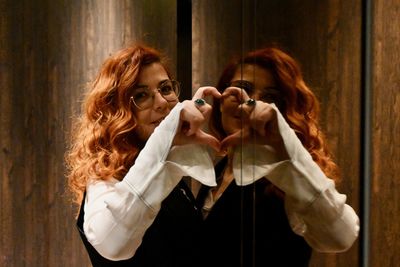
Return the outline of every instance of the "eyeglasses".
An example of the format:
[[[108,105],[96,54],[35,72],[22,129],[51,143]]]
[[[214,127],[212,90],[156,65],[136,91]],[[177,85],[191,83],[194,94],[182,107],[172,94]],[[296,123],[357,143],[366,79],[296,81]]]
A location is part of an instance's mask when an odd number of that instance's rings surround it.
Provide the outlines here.
[[[180,93],[180,86],[178,81],[174,80],[165,80],[157,89],[153,90],[146,86],[140,87],[135,88],[133,94],[130,98],[133,103],[138,109],[142,110],[147,109],[152,107],[154,103],[154,98],[157,90],[166,101],[171,102],[177,101]]]
[[[261,100],[268,103],[273,103],[277,104],[282,102],[283,100],[282,92],[279,90],[277,86],[269,86],[257,91],[254,84],[251,82],[243,80],[237,80],[231,82],[227,84],[226,88],[231,87],[238,87],[244,90],[250,96],[258,100]]]
[[[242,80],[235,80],[237,81],[233,81],[229,83],[228,83],[226,87],[238,87],[245,90],[247,94],[251,95],[254,91],[254,84],[248,81]]]

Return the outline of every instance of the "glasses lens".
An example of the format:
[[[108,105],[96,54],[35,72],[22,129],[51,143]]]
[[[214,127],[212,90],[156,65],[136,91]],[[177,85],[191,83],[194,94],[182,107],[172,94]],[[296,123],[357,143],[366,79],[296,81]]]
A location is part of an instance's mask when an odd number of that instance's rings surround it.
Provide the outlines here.
[[[253,93],[254,89],[254,85],[251,82],[243,80],[236,80],[238,81],[233,81],[227,85],[229,86],[227,87],[237,87],[242,89],[246,91],[247,94],[249,94]]]
[[[154,101],[154,92],[147,87],[139,87],[135,89],[135,90],[131,98],[136,107],[140,109],[146,109],[152,106]],[[179,94],[180,93],[179,82],[172,80],[168,80],[161,84],[162,85],[158,88],[158,92],[162,95],[162,97],[168,101],[174,101],[178,100]]]
[[[180,92],[179,88],[179,84],[177,81],[173,80],[169,80],[165,82],[159,87],[159,91],[162,96],[168,101],[174,101],[178,99],[179,93]]]
[[[146,87],[138,87],[140,88],[136,88],[131,98],[132,99],[134,104],[140,109],[145,109],[152,105],[152,95],[150,90]]]

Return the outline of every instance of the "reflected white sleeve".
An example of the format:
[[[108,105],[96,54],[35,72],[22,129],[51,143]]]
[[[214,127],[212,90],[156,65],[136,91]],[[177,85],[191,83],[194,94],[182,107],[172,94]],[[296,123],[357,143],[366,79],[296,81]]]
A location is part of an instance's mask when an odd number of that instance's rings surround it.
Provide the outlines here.
[[[234,155],[234,173],[237,184],[245,185],[254,182],[264,176],[285,193],[285,202],[286,212],[292,228],[296,233],[302,235],[305,239],[314,249],[324,252],[336,252],[343,251],[351,247],[359,234],[359,219],[355,212],[346,202],[346,196],[338,193],[332,180],[327,178],[297,137],[295,133],[286,122],[278,109],[274,106],[277,113],[278,125],[289,159],[282,161],[278,161],[273,149],[267,146],[247,145],[235,154],[244,153],[242,157]]]
[[[186,157],[184,148],[178,149],[169,156],[172,142],[178,128],[180,113],[182,109],[182,104],[178,103],[166,118],[155,130],[138,156],[135,162],[121,182],[115,180],[90,182],[87,187],[87,193],[85,202],[84,229],[87,239],[103,257],[113,260],[121,260],[131,258],[138,248],[147,229],[153,222],[158,213],[162,202],[179,182],[183,175],[189,175],[206,184],[211,185],[215,184],[215,177],[211,160],[202,146],[193,146],[191,151],[196,152],[197,168],[188,168],[186,160],[183,165],[179,162]]]

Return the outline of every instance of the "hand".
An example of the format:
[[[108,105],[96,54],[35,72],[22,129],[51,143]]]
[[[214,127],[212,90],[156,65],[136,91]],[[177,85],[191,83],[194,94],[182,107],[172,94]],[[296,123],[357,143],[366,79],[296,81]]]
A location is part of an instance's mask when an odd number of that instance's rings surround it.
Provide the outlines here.
[[[227,105],[229,107],[229,111],[235,114],[240,114],[243,128],[226,137],[221,143],[221,149],[225,150],[229,147],[238,145],[243,143],[250,143],[270,145],[278,151],[284,150],[283,141],[278,130],[277,115],[275,109],[269,104],[267,102],[251,100],[245,91],[235,87],[228,87],[222,95],[223,101],[223,105]]]
[[[211,114],[212,106],[205,102],[201,105],[195,104],[195,100],[202,99],[207,96],[211,96],[215,98],[220,98],[221,95],[216,88],[212,87],[200,87],[196,92],[193,97],[191,101],[187,100],[183,102],[184,106],[181,112],[181,117],[180,115],[181,122],[180,127],[176,136],[173,143],[175,145],[181,145],[193,143],[202,144],[206,144],[212,147],[214,150],[219,151],[220,149],[220,143],[218,139],[211,135],[206,133],[201,129],[203,125],[207,122]]]

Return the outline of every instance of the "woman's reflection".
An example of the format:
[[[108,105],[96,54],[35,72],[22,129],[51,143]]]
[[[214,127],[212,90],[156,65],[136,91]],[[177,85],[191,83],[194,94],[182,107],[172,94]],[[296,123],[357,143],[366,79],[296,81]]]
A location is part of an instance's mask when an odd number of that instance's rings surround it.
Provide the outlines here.
[[[220,78],[217,88],[222,93],[222,99],[214,101],[210,128],[218,139],[222,140],[221,146],[224,152],[222,159],[217,165],[217,187],[206,190],[204,207],[206,230],[208,235],[207,252],[214,259],[213,266],[308,266],[312,249],[324,252],[339,252],[349,249],[359,234],[359,219],[354,211],[346,202],[346,196],[337,192],[334,181],[338,179],[337,166],[332,160],[318,122],[319,109],[316,97],[303,80],[300,68],[296,61],[286,53],[276,48],[269,47],[251,52],[227,65]]]

